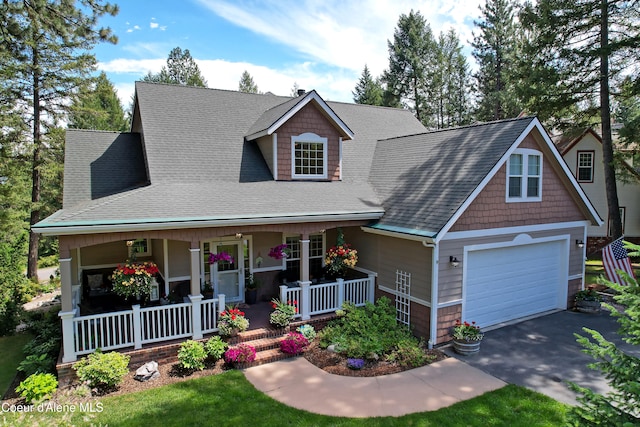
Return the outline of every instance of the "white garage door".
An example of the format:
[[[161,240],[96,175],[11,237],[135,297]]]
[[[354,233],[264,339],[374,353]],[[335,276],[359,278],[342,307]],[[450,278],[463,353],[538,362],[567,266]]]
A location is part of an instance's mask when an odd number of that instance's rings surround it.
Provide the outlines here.
[[[563,255],[564,242],[559,241],[471,251],[467,253],[465,302],[463,315],[465,320],[475,321],[483,328],[503,322],[558,308],[566,308],[566,293],[568,265],[567,257]]]

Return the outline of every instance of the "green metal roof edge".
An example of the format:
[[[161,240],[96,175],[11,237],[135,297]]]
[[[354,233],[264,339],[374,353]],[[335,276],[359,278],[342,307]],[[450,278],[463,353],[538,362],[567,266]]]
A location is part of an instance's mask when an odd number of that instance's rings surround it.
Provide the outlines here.
[[[376,223],[371,225],[365,226],[377,230],[406,234],[413,235],[423,237],[432,238],[436,236],[437,232],[426,230],[415,229],[398,226],[388,225]]]

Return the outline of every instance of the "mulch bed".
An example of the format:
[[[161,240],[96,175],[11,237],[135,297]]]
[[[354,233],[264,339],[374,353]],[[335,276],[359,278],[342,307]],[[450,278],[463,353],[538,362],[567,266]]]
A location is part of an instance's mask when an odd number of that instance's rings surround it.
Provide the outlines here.
[[[128,373],[122,384],[115,389],[104,391],[92,390],[90,394],[94,397],[101,396],[114,396],[132,393],[192,379],[201,378],[206,376],[219,374],[229,369],[222,359],[213,364],[209,364],[203,371],[186,371],[180,368],[177,363],[159,365],[160,377],[149,381],[143,382],[134,379],[135,371],[139,366],[131,366],[132,371]],[[362,377],[381,376],[400,372],[413,368],[404,367],[399,364],[382,360],[376,361],[368,361],[361,370],[354,370],[347,367],[345,356],[322,349],[315,340],[305,351],[303,355],[308,361],[329,373],[339,375]],[[82,386],[76,385],[57,391],[53,400],[59,402],[72,403],[89,400],[91,397],[81,392]],[[19,404],[24,403],[23,399],[16,394],[14,390],[24,378],[17,374],[14,382],[2,399],[10,404]],[[426,364],[432,363],[447,358],[445,354],[437,350],[425,350],[426,355],[431,356]]]

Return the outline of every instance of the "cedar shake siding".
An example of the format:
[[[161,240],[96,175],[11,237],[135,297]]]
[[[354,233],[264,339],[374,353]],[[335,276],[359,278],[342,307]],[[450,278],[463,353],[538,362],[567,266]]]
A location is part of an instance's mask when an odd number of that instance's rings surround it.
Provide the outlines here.
[[[311,101],[285,123],[277,130],[278,170],[277,180],[292,180],[292,162],[291,141],[292,136],[301,135],[305,133],[312,133],[327,139],[327,180],[340,180],[340,134],[336,128],[323,116],[316,105]]]
[[[549,160],[550,154],[543,151],[530,134],[519,147],[537,149],[543,153],[542,182],[542,202],[506,202],[506,194],[507,178],[506,165],[503,165],[478,196],[461,216],[450,231],[461,231],[519,226],[535,224],[564,222],[585,220],[585,215],[580,210]]]

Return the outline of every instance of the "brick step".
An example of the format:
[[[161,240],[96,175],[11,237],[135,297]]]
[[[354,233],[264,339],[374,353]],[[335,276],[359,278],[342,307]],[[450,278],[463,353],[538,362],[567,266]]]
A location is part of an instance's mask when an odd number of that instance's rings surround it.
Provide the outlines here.
[[[269,349],[260,351],[256,353],[256,358],[253,362],[238,364],[236,367],[239,369],[243,369],[248,368],[253,366],[257,366],[270,363],[277,361],[286,359],[298,356],[296,355],[284,353],[278,348],[276,349]]]

